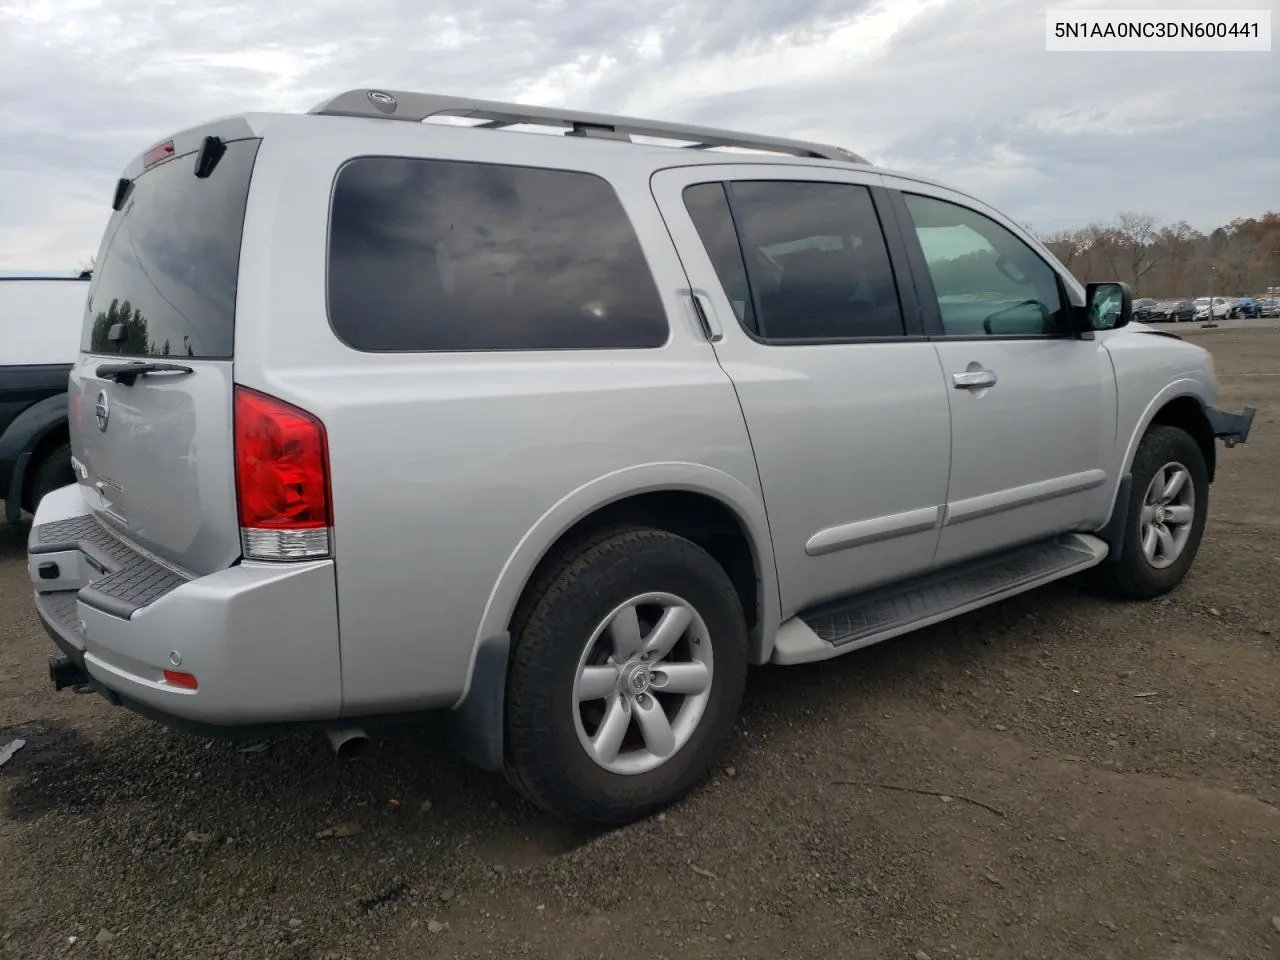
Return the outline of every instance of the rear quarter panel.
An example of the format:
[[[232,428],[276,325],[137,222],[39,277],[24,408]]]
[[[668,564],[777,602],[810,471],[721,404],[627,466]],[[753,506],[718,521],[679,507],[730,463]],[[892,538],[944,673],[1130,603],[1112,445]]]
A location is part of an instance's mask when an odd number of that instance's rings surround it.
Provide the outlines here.
[[[546,136],[466,131],[346,118],[302,118],[277,124],[261,145],[250,195],[237,310],[236,380],[306,408],[324,420],[330,449],[345,714],[453,706],[467,689],[475,645],[482,636],[505,629],[516,596],[547,545],[577,517],[634,489],[700,489],[727,501],[760,537],[767,537],[755,465],[734,391],[698,330],[691,306],[679,292],[685,277],[648,190],[649,165],[626,166],[637,147],[612,143],[563,143]],[[609,175],[642,240],[670,319],[668,344],[656,350],[453,354],[374,354],[357,352],[340,343],[328,324],[325,291],[327,216],[333,176],[350,156],[382,154],[548,165]]]

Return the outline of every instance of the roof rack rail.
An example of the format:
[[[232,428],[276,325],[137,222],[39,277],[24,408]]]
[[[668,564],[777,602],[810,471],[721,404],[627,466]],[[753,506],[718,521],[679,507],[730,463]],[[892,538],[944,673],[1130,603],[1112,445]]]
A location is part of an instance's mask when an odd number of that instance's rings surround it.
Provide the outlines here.
[[[687,149],[707,149],[715,147],[736,147],[778,152],[796,156],[868,164],[864,158],[842,147],[804,141],[756,135],[720,129],[587,112],[427,93],[360,89],[353,89],[339,94],[311,109],[309,114],[384,119],[421,122],[432,116],[468,117],[483,120],[479,127],[493,129],[522,124],[565,127],[567,136],[594,137],[630,141],[633,135],[689,141]]]

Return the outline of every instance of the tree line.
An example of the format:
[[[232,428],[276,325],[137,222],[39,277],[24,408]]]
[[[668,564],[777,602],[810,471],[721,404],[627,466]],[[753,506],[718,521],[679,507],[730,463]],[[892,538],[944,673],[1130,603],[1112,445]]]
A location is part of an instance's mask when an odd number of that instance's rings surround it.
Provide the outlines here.
[[[147,355],[170,356],[172,348],[168,337],[162,343],[152,342],[148,330],[148,322],[140,310],[135,309],[128,299],[121,301],[113,299],[106,311],[100,311],[95,314],[90,337],[90,351],[96,353],[123,353],[131,355]],[[114,341],[109,339],[110,332],[118,323],[124,326],[124,336]],[[185,336],[183,350],[187,356],[193,356],[193,351]]]
[[[1149,214],[1123,211],[1109,224],[1092,223],[1079,229],[1036,235],[1079,280],[1118,280],[1128,282],[1136,296],[1164,299],[1192,299],[1203,296],[1255,296],[1280,286],[1280,213],[1268,212],[1259,217],[1238,218],[1206,235],[1182,221],[1165,225]]]

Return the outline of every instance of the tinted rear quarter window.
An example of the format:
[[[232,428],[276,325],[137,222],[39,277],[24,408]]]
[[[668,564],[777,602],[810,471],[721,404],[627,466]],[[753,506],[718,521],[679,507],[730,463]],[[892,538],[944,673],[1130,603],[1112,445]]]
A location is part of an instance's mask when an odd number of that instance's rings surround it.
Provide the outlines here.
[[[652,348],[667,342],[668,326],[664,307],[633,227],[612,186],[597,176],[579,172],[453,161],[368,156],[348,162],[338,173],[332,201],[328,274],[329,315],[335,334],[352,348],[367,351],[445,351]]]
[[[195,177],[196,151],[165,162],[136,177],[122,210],[114,213],[107,227],[89,294],[89,303],[80,348],[90,353],[228,358],[233,355],[235,308],[240,251],[249,186],[259,139],[227,142],[226,150],[208,177]],[[113,342],[107,337],[115,324],[124,324],[125,338]]]

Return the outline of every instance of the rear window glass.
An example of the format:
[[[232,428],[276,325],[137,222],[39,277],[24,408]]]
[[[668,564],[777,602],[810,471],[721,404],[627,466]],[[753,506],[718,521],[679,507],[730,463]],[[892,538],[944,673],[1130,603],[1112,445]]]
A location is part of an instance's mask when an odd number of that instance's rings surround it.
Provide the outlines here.
[[[328,277],[329,314],[335,334],[352,348],[368,351],[439,351],[654,348],[667,342],[667,316],[637,237],[616,193],[606,181],[586,173],[454,161],[374,157],[352,160],[338,173],[332,201]]]
[[[209,177],[195,177],[196,151],[160,164],[136,178],[122,210],[113,214],[102,243],[93,278],[81,344],[82,351],[104,354],[228,358],[233,355],[235,303],[242,233],[250,179],[259,139],[231,141]],[[111,329],[123,323],[123,339],[110,340]]]

